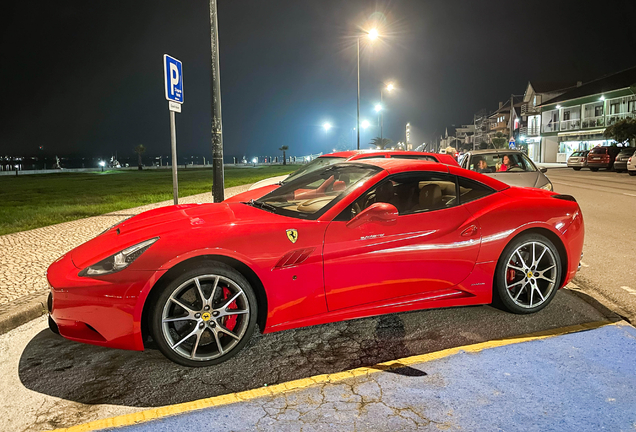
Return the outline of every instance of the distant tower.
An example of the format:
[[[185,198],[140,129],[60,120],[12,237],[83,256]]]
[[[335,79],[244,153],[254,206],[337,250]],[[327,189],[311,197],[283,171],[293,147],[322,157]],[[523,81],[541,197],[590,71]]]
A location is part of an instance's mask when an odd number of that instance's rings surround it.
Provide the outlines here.
[[[406,137],[405,148],[407,151],[411,151],[412,150],[411,137],[411,130],[410,123],[407,123],[406,126]]]

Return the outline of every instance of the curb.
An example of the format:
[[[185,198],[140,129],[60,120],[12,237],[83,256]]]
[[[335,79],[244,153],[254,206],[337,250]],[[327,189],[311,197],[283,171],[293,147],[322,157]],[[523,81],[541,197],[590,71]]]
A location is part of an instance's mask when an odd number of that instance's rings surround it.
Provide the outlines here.
[[[48,291],[45,291],[32,294],[0,306],[0,335],[8,332],[22,325],[47,313],[47,303]]]

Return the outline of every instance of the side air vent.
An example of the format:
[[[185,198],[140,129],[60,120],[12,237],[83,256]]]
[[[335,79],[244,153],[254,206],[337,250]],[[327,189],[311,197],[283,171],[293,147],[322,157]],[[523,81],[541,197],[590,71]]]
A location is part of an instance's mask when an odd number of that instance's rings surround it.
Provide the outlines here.
[[[316,248],[305,248],[307,249],[302,249],[291,251],[285,254],[277,263],[273,268],[279,268],[288,267],[301,264],[303,262],[308,258],[315,249]]]
[[[558,194],[556,195],[552,195],[553,198],[570,201],[575,202],[577,202],[575,198],[573,196],[569,195],[562,194]]]

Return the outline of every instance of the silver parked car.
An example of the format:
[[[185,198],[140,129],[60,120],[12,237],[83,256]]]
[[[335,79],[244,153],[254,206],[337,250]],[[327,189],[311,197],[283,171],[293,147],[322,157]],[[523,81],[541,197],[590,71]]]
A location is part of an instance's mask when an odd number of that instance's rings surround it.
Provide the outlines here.
[[[486,150],[475,150],[468,153],[464,158],[461,165],[464,168],[490,176],[513,186],[541,188],[552,191],[553,185],[545,174],[548,168],[539,168],[522,152],[517,150],[497,149],[488,149]]]
[[[622,172],[627,171],[627,164],[629,159],[632,158],[635,151],[635,147],[624,147],[618,154],[615,159],[614,166],[614,170],[617,172]]]
[[[590,151],[576,151],[568,158],[567,163],[567,167],[570,167],[577,171],[587,167],[587,157]]]

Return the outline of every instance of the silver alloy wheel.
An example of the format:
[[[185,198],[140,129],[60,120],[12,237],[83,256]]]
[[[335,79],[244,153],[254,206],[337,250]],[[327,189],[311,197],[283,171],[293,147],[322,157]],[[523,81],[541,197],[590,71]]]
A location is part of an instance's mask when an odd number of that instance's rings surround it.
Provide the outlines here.
[[[507,261],[505,279],[507,293],[515,304],[526,309],[534,308],[544,303],[550,296],[556,286],[557,262],[552,250],[545,244],[535,241],[527,242],[516,248]]]
[[[174,290],[164,305],[162,313],[162,334],[169,346],[175,353],[189,360],[206,361],[217,358],[229,352],[239,343],[249,326],[250,314],[249,302],[242,288],[234,281],[224,276],[210,274],[195,277],[188,280]],[[232,323],[231,328],[226,327],[228,323]]]

